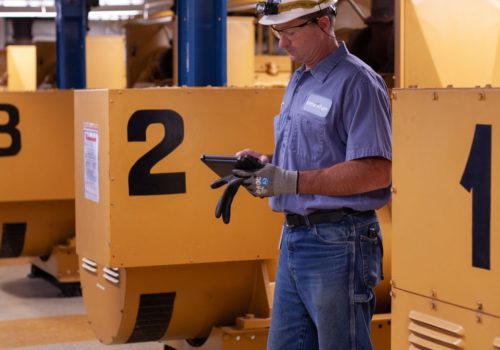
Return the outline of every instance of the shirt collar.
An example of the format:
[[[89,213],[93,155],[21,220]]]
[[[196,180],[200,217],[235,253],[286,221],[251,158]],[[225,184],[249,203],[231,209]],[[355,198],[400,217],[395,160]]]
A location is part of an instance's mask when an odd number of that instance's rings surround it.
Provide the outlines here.
[[[327,56],[320,61],[314,68],[309,71],[313,77],[323,83],[333,68],[348,54],[348,50],[346,47],[344,42],[340,41],[338,49],[337,49]],[[305,69],[305,65],[302,65],[299,69],[301,74]]]

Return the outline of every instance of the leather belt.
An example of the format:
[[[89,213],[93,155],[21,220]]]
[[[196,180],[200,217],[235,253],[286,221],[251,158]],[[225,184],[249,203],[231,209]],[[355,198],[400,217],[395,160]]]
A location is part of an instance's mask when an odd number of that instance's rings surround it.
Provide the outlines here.
[[[285,214],[285,223],[287,227],[293,227],[307,225],[312,225],[324,223],[330,223],[337,222],[341,220],[346,216],[350,214],[356,213],[356,211],[349,208],[344,208],[340,209],[324,211],[317,211],[305,216],[297,214]]]

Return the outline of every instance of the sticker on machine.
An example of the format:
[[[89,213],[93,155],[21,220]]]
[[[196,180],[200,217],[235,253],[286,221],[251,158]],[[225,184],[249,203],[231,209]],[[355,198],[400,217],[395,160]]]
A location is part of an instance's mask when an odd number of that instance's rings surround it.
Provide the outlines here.
[[[98,153],[99,145],[99,140],[98,125],[92,123],[84,122],[83,128],[84,138],[84,145],[83,149],[84,157],[84,197],[95,202],[99,202],[99,151]]]

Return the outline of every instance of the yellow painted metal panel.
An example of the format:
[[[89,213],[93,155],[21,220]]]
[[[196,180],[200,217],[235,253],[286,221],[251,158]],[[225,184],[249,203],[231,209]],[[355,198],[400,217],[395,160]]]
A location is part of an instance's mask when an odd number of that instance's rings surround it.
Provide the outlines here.
[[[255,40],[255,21],[254,17],[249,17],[227,16],[227,86],[237,86],[241,87],[254,85],[254,80]]]
[[[74,236],[74,186],[73,153],[73,91],[45,91],[43,92],[1,92],[0,97],[0,124],[2,128],[0,132],[0,210],[0,256],[42,256],[50,254],[52,247]],[[11,227],[17,227],[13,232]]]
[[[500,7],[497,1],[487,0],[477,0],[472,3],[465,0],[456,0],[452,2],[441,0],[399,0],[398,36],[398,44],[399,50],[398,56],[400,87],[407,87],[415,84],[421,87],[444,87],[450,85],[457,87],[471,87],[489,84],[500,86]]]
[[[75,173],[75,195],[75,199],[76,221],[76,239],[77,253],[81,256],[99,257],[100,261],[108,262],[110,258],[109,254],[110,230],[109,174],[105,171],[109,168],[109,128],[106,122],[109,117],[109,94],[107,90],[80,90],[75,92],[75,161],[74,165]],[[100,202],[96,202],[84,199],[84,185],[83,181],[84,161],[83,147],[84,143],[83,120],[97,124],[99,136],[99,157],[98,161],[99,169],[104,171],[99,173]]]
[[[87,88],[105,88],[116,89],[125,88],[127,83],[126,78],[126,59],[125,36],[86,36],[86,70]]]
[[[448,304],[402,290],[396,287],[393,291],[392,305],[391,344],[391,349],[418,349],[422,346],[427,349],[491,349],[495,338],[498,338],[500,327],[500,318],[466,309],[456,305]],[[432,319],[435,324],[420,323],[411,316],[416,314],[423,315],[428,319]],[[461,329],[460,333],[449,332],[439,328],[440,324],[449,325]]]
[[[391,314],[385,313],[383,314],[375,314],[372,319],[371,324],[371,331],[370,336],[373,347],[376,350],[390,350],[391,336]]]
[[[77,250],[80,255],[110,266],[144,266],[274,258],[277,253],[277,244],[282,216],[271,212],[266,200],[257,200],[242,190],[233,203],[231,224],[225,225],[214,217],[214,208],[222,191],[210,189],[209,184],[218,177],[199,160],[200,154],[233,154],[238,150],[249,146],[271,154],[273,150],[272,124],[274,115],[278,112],[283,89],[171,88],[167,89],[102,91],[76,91],[76,125],[75,130],[76,148]],[[130,195],[129,186],[135,183],[130,177],[132,167],[166,136],[172,146],[152,163],[151,173],[185,173],[185,192],[170,194]],[[99,177],[100,197],[98,202],[84,198],[83,169],[83,122],[97,123],[99,131]],[[166,129],[159,123],[151,123],[145,111],[146,142],[128,142],[127,129],[134,113],[141,110],[171,110],[178,114],[183,121],[183,139],[173,139],[174,123],[166,122]],[[135,115],[133,119],[143,118]]]
[[[393,108],[394,116],[393,139],[394,152],[393,163],[393,225],[394,229],[392,253],[392,278],[398,288],[458,305],[473,310],[480,304],[485,313],[500,316],[500,279],[498,273],[500,265],[500,218],[497,214],[500,208],[499,193],[500,163],[498,159],[500,132],[500,89],[409,89],[393,91]],[[474,177],[487,171],[483,167],[488,161],[484,151],[472,147],[477,125],[491,127],[491,192],[491,209],[490,230],[479,230],[473,244],[473,211],[489,203],[488,196],[473,198],[480,195],[484,181],[474,184],[470,193],[461,184],[469,157],[480,161],[471,170]],[[479,258],[490,261],[490,266],[473,261],[473,247]],[[481,242],[489,245],[489,249],[479,248]]]
[[[63,243],[52,246],[52,249],[49,257],[45,256],[39,257],[38,256],[30,259],[30,263],[45,272],[56,278],[58,282],[64,285],[69,283],[74,286],[72,290],[67,287],[62,286],[63,295],[70,296],[80,295],[79,291],[75,288],[79,288],[79,260],[76,254],[74,231],[74,214],[71,226],[72,237]],[[74,206],[72,206],[72,213],[74,213]]]
[[[45,91],[43,92],[0,92],[0,125],[5,125],[0,132],[0,179],[1,186],[0,195],[0,202],[74,199],[73,158],[73,91]],[[10,149],[13,154],[7,155],[1,153]]]
[[[8,91],[29,91],[36,90],[36,46],[32,45],[9,45],[7,48],[7,64],[8,86]]]
[[[156,340],[153,334],[144,333],[143,341],[179,339],[188,339],[208,336],[213,326],[219,325],[226,326],[234,325],[236,317],[246,315],[251,309],[251,301],[255,299],[255,293],[258,288],[256,282],[260,272],[260,261],[234,261],[230,263],[195,264],[117,269],[117,276],[114,282],[105,278],[104,266],[96,264],[96,273],[84,268],[80,273],[84,300],[91,325],[98,339],[106,344],[133,342],[130,338],[141,321],[148,321],[148,315],[143,315],[143,320],[139,317],[141,298],[157,294],[157,302],[149,305],[151,310],[148,314],[154,314],[153,307],[159,308],[170,302],[170,308],[152,318],[150,323],[151,327],[157,326],[164,331],[156,334]],[[269,307],[265,311],[267,315],[254,315],[258,317],[269,316]],[[168,246],[164,248],[164,254],[169,254]]]
[[[74,200],[49,200],[47,201],[36,201],[0,202],[0,257],[37,256],[49,256],[54,245],[62,243],[75,235],[74,227],[75,223],[74,216]],[[20,229],[15,232],[9,232],[8,225],[22,225]]]

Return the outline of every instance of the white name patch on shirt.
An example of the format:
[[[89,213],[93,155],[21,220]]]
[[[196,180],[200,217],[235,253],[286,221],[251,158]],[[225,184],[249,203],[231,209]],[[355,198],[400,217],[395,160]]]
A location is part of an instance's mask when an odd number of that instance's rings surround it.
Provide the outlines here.
[[[315,94],[310,94],[307,100],[303,106],[303,110],[318,116],[321,117],[326,117],[332,105],[332,100],[326,98]]]

